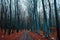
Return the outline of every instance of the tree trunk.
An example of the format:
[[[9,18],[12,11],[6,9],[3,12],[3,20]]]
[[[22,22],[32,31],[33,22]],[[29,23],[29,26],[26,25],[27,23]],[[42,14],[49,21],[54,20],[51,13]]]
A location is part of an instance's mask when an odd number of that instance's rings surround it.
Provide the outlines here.
[[[56,21],[56,25],[58,26],[56,26],[58,34],[57,35],[57,40],[59,40],[60,39],[59,36],[59,25],[58,14],[57,9],[56,0],[54,0],[55,11]]]

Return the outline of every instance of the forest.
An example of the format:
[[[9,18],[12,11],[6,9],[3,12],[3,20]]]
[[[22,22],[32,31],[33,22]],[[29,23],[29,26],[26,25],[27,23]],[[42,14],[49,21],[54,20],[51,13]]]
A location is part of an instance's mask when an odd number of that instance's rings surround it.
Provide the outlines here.
[[[56,30],[54,30],[59,32],[60,30],[59,31],[60,27],[60,24],[59,26],[60,22],[60,0],[0,0],[0,27],[1,31],[3,28],[6,32],[6,29],[10,29],[8,30],[11,31],[11,29],[16,29],[17,31],[25,29],[30,30],[34,32],[39,33],[40,30],[43,30],[47,33],[44,35],[49,36],[49,33],[53,31],[50,30],[51,27],[56,28]],[[57,34],[59,35],[59,33]]]

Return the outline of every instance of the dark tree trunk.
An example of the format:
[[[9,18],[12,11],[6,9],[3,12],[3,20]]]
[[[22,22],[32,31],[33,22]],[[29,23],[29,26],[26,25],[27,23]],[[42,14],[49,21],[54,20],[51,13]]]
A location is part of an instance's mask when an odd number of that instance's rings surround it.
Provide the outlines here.
[[[4,11],[3,0],[1,0],[1,29],[3,29],[3,24],[4,26],[3,21],[3,15]]]
[[[12,16],[11,7],[11,0],[10,1],[10,6],[9,4],[10,10],[10,18],[9,22],[10,20],[9,25],[10,23],[8,33],[10,35],[11,30],[12,26],[12,22],[11,24],[12,20]]]
[[[37,6],[37,0],[33,0],[34,4],[34,8],[33,15],[33,23],[32,21],[33,27],[33,29],[36,33],[36,18]]]
[[[47,27],[47,17],[44,4],[44,0],[42,0],[43,10],[44,15],[44,19],[42,20],[44,20],[43,29],[45,32],[46,38],[48,36]]]
[[[52,26],[51,23],[51,5],[49,0],[48,0],[49,6],[49,22],[50,28]]]
[[[56,25],[58,26],[56,26],[58,34],[57,35],[57,40],[60,40],[59,35],[59,25],[58,14],[57,9],[56,0],[54,0],[55,11],[56,21]]]

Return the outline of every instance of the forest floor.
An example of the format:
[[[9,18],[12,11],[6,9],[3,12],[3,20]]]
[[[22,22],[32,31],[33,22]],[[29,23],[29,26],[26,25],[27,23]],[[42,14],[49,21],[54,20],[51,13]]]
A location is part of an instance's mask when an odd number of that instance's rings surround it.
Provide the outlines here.
[[[0,31],[0,40],[49,40],[47,37],[44,37],[44,35],[39,35],[37,33],[34,32],[31,32],[31,31],[19,31],[19,32],[12,33],[9,35],[7,33],[4,35],[4,32]],[[52,39],[54,39],[55,40],[54,37],[56,38],[55,36],[56,36],[56,33],[54,35],[53,34],[51,34]],[[53,35],[53,36],[52,36]]]

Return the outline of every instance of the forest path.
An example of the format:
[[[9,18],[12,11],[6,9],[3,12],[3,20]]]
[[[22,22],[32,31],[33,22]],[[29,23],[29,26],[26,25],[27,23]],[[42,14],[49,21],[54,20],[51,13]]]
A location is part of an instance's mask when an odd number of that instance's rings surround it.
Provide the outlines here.
[[[20,40],[33,40],[33,39],[29,34],[28,32],[24,32],[24,33],[21,38],[18,39]]]

